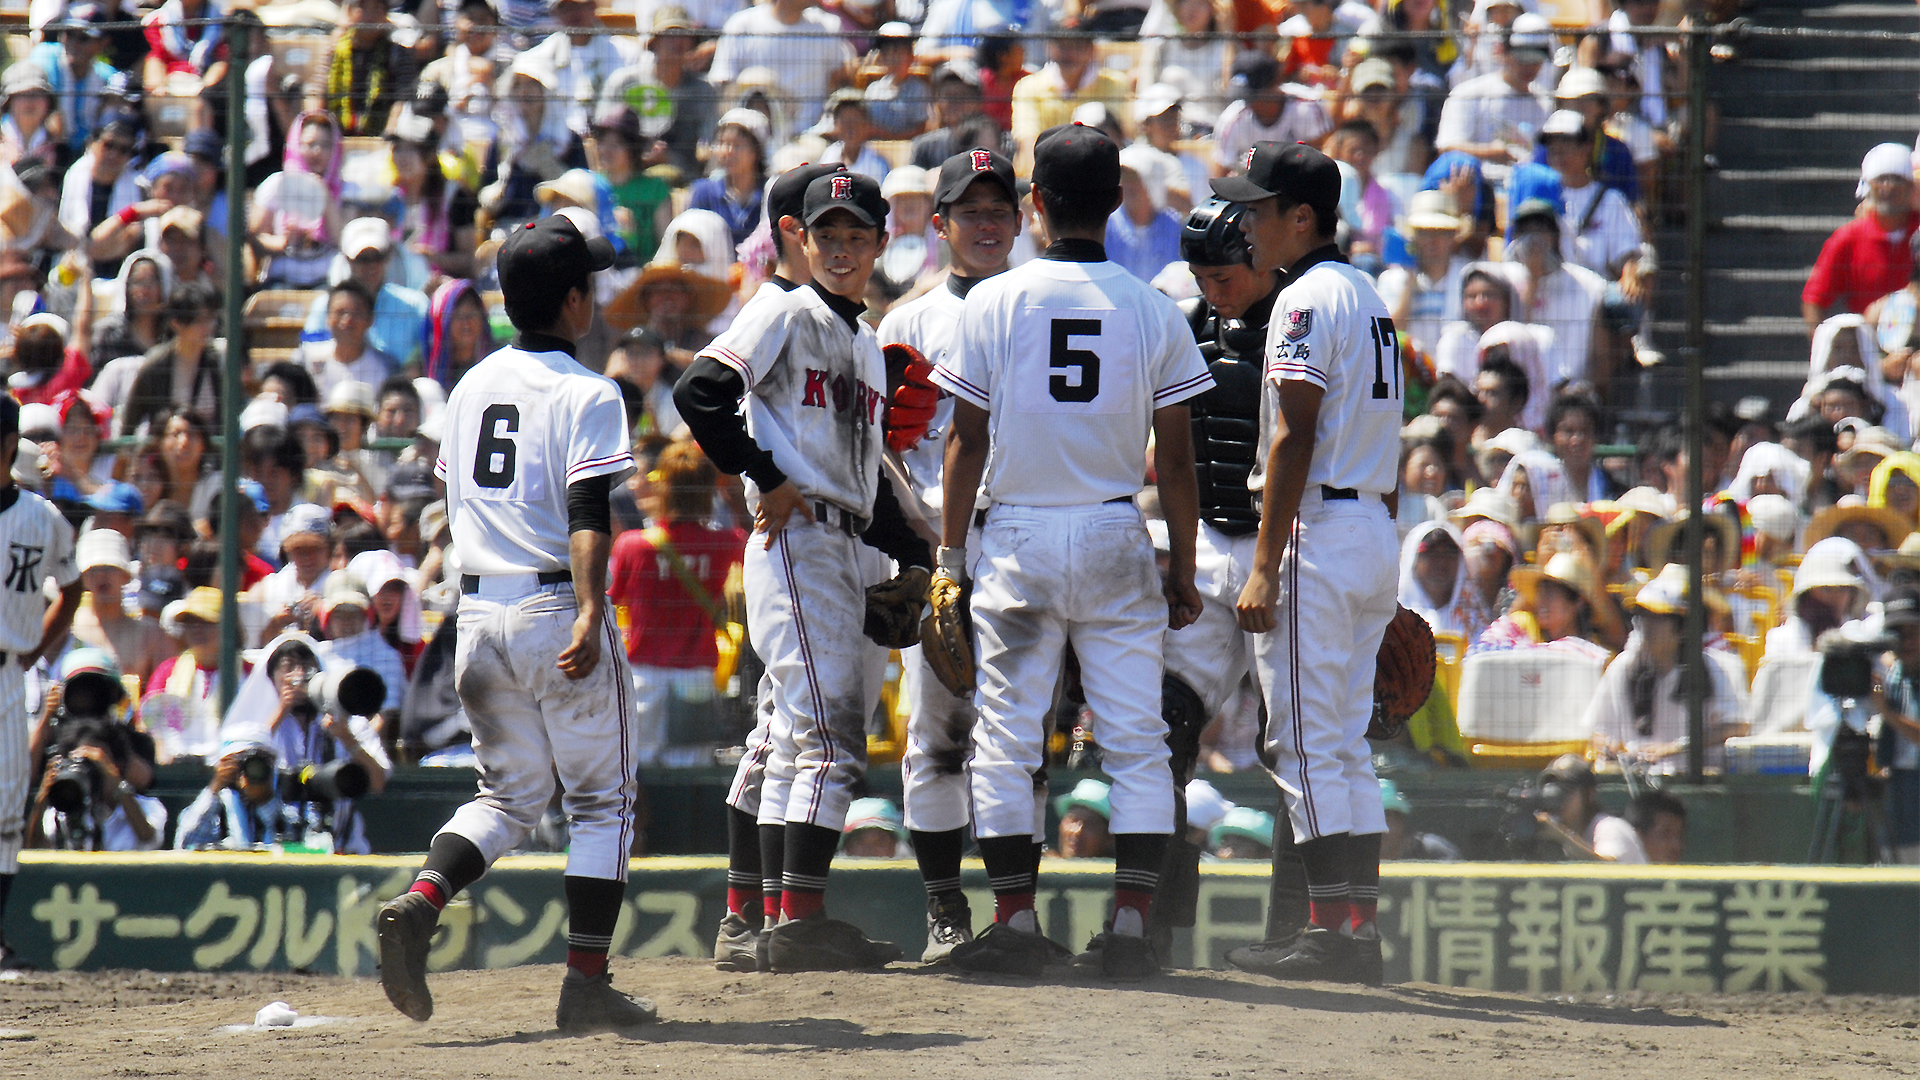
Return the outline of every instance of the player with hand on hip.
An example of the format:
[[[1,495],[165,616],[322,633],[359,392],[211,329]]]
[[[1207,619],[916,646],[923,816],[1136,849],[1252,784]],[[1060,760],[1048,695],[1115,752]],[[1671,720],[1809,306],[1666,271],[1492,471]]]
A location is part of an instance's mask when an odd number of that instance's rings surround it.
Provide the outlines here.
[[[961,864],[969,813],[967,762],[971,755],[974,712],[971,694],[957,695],[946,689],[928,665],[921,645],[902,650],[902,690],[910,702],[906,750],[902,760],[904,817],[928,896],[928,939],[922,962],[944,963],[955,946],[972,938],[971,914],[961,887]],[[891,310],[877,329],[884,350],[904,345],[913,352],[906,362],[932,367],[949,357],[958,334],[966,297],[975,285],[1005,271],[1020,224],[1019,196],[1012,164],[998,153],[977,149],[954,154],[942,164],[935,187],[934,228],[947,245],[952,262],[945,283]],[[903,449],[900,456],[912,490],[927,520],[938,522],[946,435],[954,410],[953,400],[942,394],[923,436]],[[968,550],[978,552],[978,527],[969,530]]]
[[[1172,302],[1107,259],[1101,238],[1121,195],[1118,147],[1098,130],[1074,123],[1044,135],[1035,149],[1033,200],[1051,243],[1042,257],[975,286],[967,297],[954,354],[935,370],[934,381],[956,397],[943,478],[941,580],[960,584],[968,579],[967,538],[983,473],[988,501],[971,604],[979,666],[971,782],[975,830],[996,898],[996,921],[978,938],[954,948],[950,963],[966,970],[1036,975],[1054,953],[1034,912],[1033,805],[1036,774],[1044,763],[1044,725],[1068,643],[1076,651],[1109,777],[1116,858],[1114,913],[1081,960],[1112,978],[1142,978],[1158,969],[1144,933],[1174,814],[1174,795],[1160,702],[1163,629],[1189,624],[1202,607],[1193,583],[1197,510],[1187,400],[1213,385],[1191,333]],[[1141,488],[1149,431],[1170,535],[1171,568],[1163,582],[1144,520],[1132,501]]]
[[[564,881],[568,905],[568,959],[556,1016],[561,1031],[582,1032],[631,1027],[655,1019],[654,1006],[613,990],[606,961],[622,906],[635,830],[637,732],[631,673],[607,599],[611,485],[633,470],[625,410],[616,385],[577,363],[573,344],[591,328],[595,312],[593,273],[611,267],[614,251],[585,211],[568,210],[509,231],[497,258],[508,316],[519,332],[512,345],[487,357],[464,377],[449,397],[436,474],[446,482],[449,525],[462,568],[454,683],[472,724],[480,791],[436,834],[412,890],[381,907],[377,919],[382,981],[389,998],[407,1016],[425,1021],[434,1008],[426,982],[426,957],[441,909],[500,856],[525,840],[549,805],[557,770],[572,831]]]
[[[26,815],[34,781],[33,766],[42,747],[33,745],[24,675],[50,647],[67,636],[83,592],[75,556],[74,529],[49,501],[14,484],[11,472],[20,436],[19,403],[0,393],[0,540],[6,544],[7,573],[0,585],[0,971],[20,966],[15,953],[5,942],[4,915],[27,830]],[[61,590],[57,602],[49,606],[42,587],[49,578]]]
[[[931,551],[908,524],[880,467],[887,372],[873,333],[859,320],[865,288],[884,245],[887,205],[870,177],[833,172],[813,180],[805,190],[802,237],[812,282],[742,311],[730,328],[700,353],[676,387],[675,402],[702,447],[721,471],[745,474],[756,520],[743,567],[749,634],[770,676],[774,705],[758,818],[762,826],[782,830],[781,920],[769,933],[766,956],[773,971],[864,969],[899,958],[897,945],[869,940],[856,926],[825,916],[827,878],[856,781],[864,774],[867,720],[880,688],[887,654],[866,639],[867,589],[886,575],[885,556],[899,564],[903,592],[924,597]]]
[[[1261,455],[1248,486],[1261,494],[1261,515],[1253,562],[1237,606],[1240,627],[1258,635],[1256,663],[1269,714],[1265,745],[1286,801],[1306,873],[1310,908],[1307,928],[1283,954],[1237,958],[1250,970],[1281,978],[1380,983],[1381,951],[1375,920],[1384,811],[1365,735],[1372,712],[1376,652],[1396,609],[1398,432],[1404,401],[1397,334],[1388,310],[1368,277],[1349,265],[1334,243],[1341,179],[1334,161],[1304,144],[1257,143],[1248,153],[1245,175],[1211,181],[1217,196],[1244,205],[1242,225],[1252,244],[1256,269],[1283,269],[1286,280],[1269,324],[1261,405]]]

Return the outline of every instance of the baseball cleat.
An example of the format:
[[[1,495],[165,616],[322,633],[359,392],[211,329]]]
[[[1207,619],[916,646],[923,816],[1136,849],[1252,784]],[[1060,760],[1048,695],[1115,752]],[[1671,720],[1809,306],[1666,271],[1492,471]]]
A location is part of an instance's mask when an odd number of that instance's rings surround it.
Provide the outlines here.
[[[753,972],[762,971],[760,939],[764,931],[749,926],[744,917],[737,913],[729,912],[719,926],[714,954],[716,969],[725,972]]]
[[[902,950],[893,943],[873,940],[853,924],[829,918],[822,912],[800,919],[786,921],[775,927],[769,935],[770,970],[777,972],[867,970],[882,967],[901,958]]]
[[[1105,978],[1116,981],[1138,981],[1160,973],[1160,967],[1150,943],[1144,937],[1115,933],[1109,930],[1090,938],[1086,951],[1073,958],[1073,967],[1085,971],[1097,971]]]
[[[923,964],[934,965],[947,963],[955,947],[974,940],[970,908],[964,896],[929,899],[927,918],[927,943],[921,959]]]
[[[1012,975],[1031,978],[1040,976],[1057,955],[1058,946],[1041,934],[1017,930],[1004,923],[994,922],[971,941],[956,946],[950,954],[949,963],[956,969],[973,972]]]
[[[382,905],[376,917],[382,985],[390,1001],[401,1013],[417,1021],[426,1021],[432,1016],[434,1007],[426,979],[427,957],[436,926],[439,912],[424,894],[408,892]]]
[[[1366,986],[1380,986],[1384,984],[1383,960],[1381,939],[1374,937],[1355,937],[1351,939],[1353,943],[1353,964],[1351,981]]]
[[[1302,931],[1297,930],[1280,937],[1232,949],[1224,957],[1233,967],[1250,973],[1266,975],[1275,963],[1292,951]]]
[[[595,976],[586,976],[569,967],[564,977],[556,1013],[556,1025],[562,1033],[577,1034],[633,1028],[657,1020],[657,1009],[651,1000],[634,998],[612,988],[610,973],[605,971]]]
[[[1299,981],[1356,982],[1356,960],[1354,939],[1338,931],[1319,927],[1309,927],[1299,936],[1292,949],[1255,973],[1282,980]]]

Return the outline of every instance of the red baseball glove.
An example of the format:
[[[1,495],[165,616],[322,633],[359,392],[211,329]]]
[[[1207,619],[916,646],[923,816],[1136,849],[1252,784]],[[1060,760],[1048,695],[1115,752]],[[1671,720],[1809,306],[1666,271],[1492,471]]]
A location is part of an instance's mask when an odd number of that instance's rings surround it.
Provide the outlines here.
[[[1424,705],[1432,691],[1437,667],[1437,653],[1431,630],[1424,618],[1401,605],[1388,627],[1376,656],[1375,711],[1367,733],[1370,739],[1390,739],[1397,736],[1407,720]]]
[[[884,427],[888,449],[903,454],[924,438],[940,397],[940,390],[929,381],[934,366],[916,349],[908,345],[896,343],[883,346],[888,375],[889,399]]]

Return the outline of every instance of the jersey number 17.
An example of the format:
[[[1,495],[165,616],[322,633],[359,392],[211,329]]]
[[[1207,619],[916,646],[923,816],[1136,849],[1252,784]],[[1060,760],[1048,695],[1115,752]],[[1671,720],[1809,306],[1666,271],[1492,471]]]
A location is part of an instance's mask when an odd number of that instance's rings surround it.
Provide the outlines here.
[[[1375,400],[1399,400],[1402,396],[1402,368],[1398,348],[1397,333],[1391,318],[1375,317],[1371,320],[1370,333],[1375,352],[1374,375],[1371,398]]]

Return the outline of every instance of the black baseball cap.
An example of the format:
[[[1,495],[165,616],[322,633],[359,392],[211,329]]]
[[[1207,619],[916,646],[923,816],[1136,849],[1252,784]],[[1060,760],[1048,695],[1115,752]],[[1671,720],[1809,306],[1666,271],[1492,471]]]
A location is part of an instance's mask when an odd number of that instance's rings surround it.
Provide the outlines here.
[[[846,170],[844,164],[836,163],[827,164],[809,163],[788,170],[773,181],[765,201],[766,208],[770,223],[775,226],[784,217],[800,218],[804,212],[805,198],[809,185],[819,177]]]
[[[1241,54],[1234,62],[1228,86],[1238,94],[1268,90],[1279,82],[1281,71],[1279,64],[1273,57],[1258,53]]]
[[[989,178],[997,182],[1011,200],[1017,205],[1019,201],[1018,183],[1011,162],[1001,154],[985,149],[975,148],[952,155],[943,162],[939,171],[934,195],[936,209],[960,200],[975,179]]]
[[[849,211],[864,224],[882,228],[889,212],[889,205],[881,194],[879,183],[867,175],[848,172],[835,172],[815,178],[806,189],[803,212],[803,222],[810,227],[826,214],[838,209]]]
[[[569,287],[584,274],[612,268],[615,250],[606,238],[597,236],[590,239],[564,214],[554,214],[510,230],[499,251],[497,261],[498,275],[503,293],[509,298],[537,296],[562,286]]]
[[[1121,172],[1118,147],[1111,137],[1098,129],[1074,122],[1044,133],[1035,146],[1032,183],[1051,191],[1084,193],[1109,198],[1120,186]]]
[[[1332,209],[1339,205],[1342,183],[1338,165],[1324,153],[1302,143],[1289,144],[1258,142],[1247,152],[1244,175],[1210,180],[1214,195],[1229,202],[1248,203],[1278,196],[1321,209]]]

